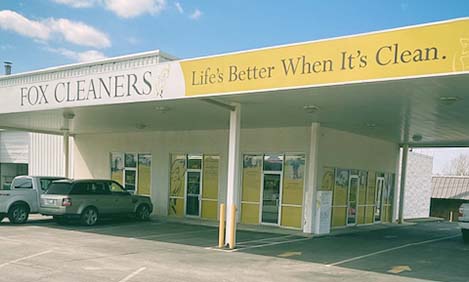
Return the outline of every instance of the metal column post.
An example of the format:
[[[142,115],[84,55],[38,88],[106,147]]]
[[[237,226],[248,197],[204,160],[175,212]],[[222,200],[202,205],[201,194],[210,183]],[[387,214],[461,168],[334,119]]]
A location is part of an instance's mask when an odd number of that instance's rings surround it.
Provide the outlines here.
[[[308,168],[308,178],[305,196],[304,206],[305,224],[303,227],[303,233],[312,233],[316,231],[317,227],[317,223],[315,219],[316,207],[317,174],[318,160],[319,131],[320,127],[319,123],[315,122],[311,124],[310,141],[310,148],[308,160],[309,163]]]
[[[239,177],[239,153],[240,131],[241,107],[238,103],[230,113],[229,141],[228,156],[227,190],[226,203],[226,211],[227,216],[226,221],[226,242],[230,245],[229,248],[234,248],[236,240],[236,206],[238,201]]]
[[[404,223],[404,217],[403,219],[404,214],[405,188],[406,176],[407,162],[409,146],[407,144],[402,146],[402,157],[401,170],[400,185],[399,204],[399,208],[398,223],[400,224]]]

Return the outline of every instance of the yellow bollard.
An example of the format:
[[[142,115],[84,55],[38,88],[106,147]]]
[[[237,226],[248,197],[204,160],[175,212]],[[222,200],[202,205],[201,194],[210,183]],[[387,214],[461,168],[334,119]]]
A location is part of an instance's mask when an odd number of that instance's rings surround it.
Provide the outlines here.
[[[230,227],[231,233],[230,240],[228,243],[230,249],[234,249],[235,247],[235,236],[236,218],[236,205],[231,205],[231,210],[230,217],[231,215],[230,222]]]
[[[225,244],[225,205],[226,204],[222,203],[220,205],[220,212],[219,235],[219,242],[218,246],[219,248],[223,248]]]

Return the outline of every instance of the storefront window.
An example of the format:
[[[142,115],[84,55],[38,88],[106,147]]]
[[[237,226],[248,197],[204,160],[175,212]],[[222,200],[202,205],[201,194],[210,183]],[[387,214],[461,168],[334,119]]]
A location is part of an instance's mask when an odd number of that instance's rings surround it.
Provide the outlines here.
[[[150,195],[151,185],[151,154],[146,154],[115,152],[111,152],[111,179],[119,183],[129,192],[144,195]]]
[[[172,154],[171,158],[170,185],[169,214],[177,216],[192,216],[215,220],[217,219],[218,203],[218,178],[219,156],[215,155],[189,154]]]
[[[283,163],[283,155],[265,155],[264,158],[264,171],[282,171]]]
[[[271,224],[300,229],[302,225],[302,216],[304,185],[305,165],[305,156],[302,154],[268,154],[264,155],[260,154],[247,154],[243,156],[243,175],[242,190],[241,213],[241,222],[247,224]]]

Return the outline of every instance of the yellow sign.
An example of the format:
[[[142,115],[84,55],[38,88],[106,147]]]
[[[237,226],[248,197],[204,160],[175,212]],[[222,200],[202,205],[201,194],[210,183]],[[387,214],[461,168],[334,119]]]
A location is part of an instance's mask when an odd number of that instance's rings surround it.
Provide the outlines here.
[[[185,82],[186,96],[244,92],[283,88],[298,87],[349,82],[459,72],[469,70],[469,19],[460,19],[450,21],[374,33],[257,50],[191,60],[181,61]]]

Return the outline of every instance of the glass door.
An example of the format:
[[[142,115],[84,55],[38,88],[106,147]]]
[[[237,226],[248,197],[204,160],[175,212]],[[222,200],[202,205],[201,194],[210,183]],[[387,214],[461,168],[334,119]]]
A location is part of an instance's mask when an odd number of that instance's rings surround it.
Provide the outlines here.
[[[202,159],[202,155],[188,155],[187,158],[186,188],[186,206],[185,208],[186,212],[186,216],[194,216],[199,217],[201,210],[201,191]]]
[[[263,185],[262,202],[262,216],[261,221],[262,223],[279,225],[280,200],[281,182],[281,173],[264,173]]]
[[[384,178],[382,177],[378,177],[377,180],[376,184],[375,201],[375,205],[374,222],[379,222],[381,221],[382,209],[383,187],[384,189]]]
[[[357,223],[357,211],[358,199],[358,195],[359,177],[357,176],[351,176],[349,180],[349,186],[347,200],[347,225],[356,225]]]
[[[187,182],[186,205],[186,215],[191,216],[200,216],[200,196],[201,188],[200,190],[201,184],[200,178],[201,174],[200,171],[187,171]]]

